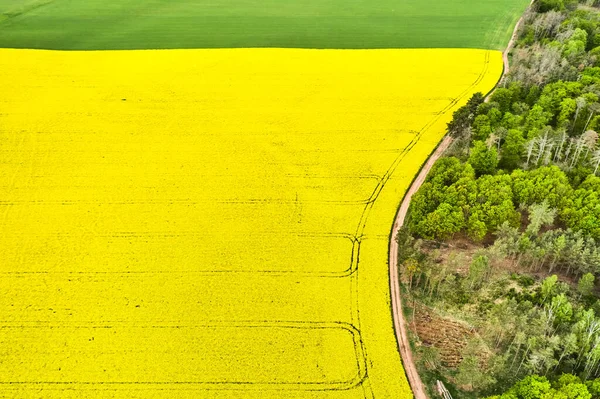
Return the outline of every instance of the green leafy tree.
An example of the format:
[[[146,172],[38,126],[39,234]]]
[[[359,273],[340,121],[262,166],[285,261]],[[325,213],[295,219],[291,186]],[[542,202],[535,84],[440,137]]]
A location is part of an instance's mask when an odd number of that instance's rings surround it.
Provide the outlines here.
[[[545,166],[530,171],[516,170],[511,174],[512,179],[514,199],[516,204],[529,206],[535,203],[542,203],[546,200],[551,208],[563,209],[568,203],[569,199],[572,195],[573,191],[568,179],[564,172],[556,166]]]
[[[492,130],[493,131],[500,126],[501,123],[503,118],[503,112],[501,112],[498,108],[494,107],[488,111],[488,116]]]
[[[476,200],[478,191],[477,180],[467,177],[460,179],[445,189],[444,196],[444,202],[445,202],[462,209],[467,219],[471,213],[472,204]]]
[[[590,176],[580,187],[573,195],[567,198],[568,202],[564,207],[560,217],[568,227],[576,231],[581,231],[585,234],[590,236],[596,239],[600,239],[600,193],[597,188],[597,184],[598,178],[594,176]]]
[[[574,59],[582,55],[585,51],[586,41],[580,40],[570,40],[564,45],[563,52],[563,56],[568,59]]]
[[[472,206],[473,212],[479,211],[482,219],[488,228],[488,231],[494,231],[507,220],[511,226],[519,226],[520,216],[514,207],[512,199],[512,190],[511,185],[512,181],[509,175],[500,174],[498,175],[486,175],[477,179],[477,195]]]
[[[465,222],[463,213],[460,208],[454,207],[447,203],[442,203],[436,210],[428,214],[424,219],[420,220],[414,228],[415,233],[424,238],[431,239],[448,239],[460,231],[465,227]]]
[[[486,224],[482,221],[483,217],[479,211],[474,211],[470,216],[467,223],[467,233],[469,237],[475,241],[481,241],[486,235],[488,231]]]
[[[548,309],[551,310],[555,323],[556,324],[561,324],[570,322],[573,316],[573,308],[571,303],[568,299],[565,294],[560,294],[553,297],[550,304]]]
[[[468,101],[466,105],[454,112],[452,120],[448,123],[447,127],[448,133],[454,137],[460,137],[465,136],[470,129],[470,126],[479,105],[483,103],[484,99],[483,94],[478,92],[473,95]]]
[[[549,122],[558,115],[561,107],[561,105],[565,98],[574,98],[580,96],[582,89],[581,83],[577,82],[567,82],[559,80],[545,86],[539,99],[534,107],[532,107],[532,112],[537,105],[546,113],[547,121]]]
[[[522,114],[518,114],[516,115],[510,112],[506,112],[504,115],[500,124],[503,127],[507,129],[515,129],[520,127],[522,123],[523,119],[523,118]],[[523,111],[524,114],[527,111]]]
[[[524,152],[525,148],[525,139],[521,130],[515,129],[509,129],[501,148],[500,156],[501,155],[499,166],[504,169],[511,170],[518,168],[521,163],[521,156]]]
[[[433,239],[445,239],[449,238],[466,227],[466,220],[465,216],[468,212],[469,204],[476,194],[477,188],[474,178],[475,173],[471,165],[462,163],[455,157],[442,158],[435,163],[426,181],[412,199],[409,213],[408,226],[410,231],[424,238]]]
[[[465,177],[470,178],[475,178],[475,173],[471,165],[463,163],[458,159],[454,157],[442,157],[435,163],[426,178],[426,182],[429,182],[438,187],[449,186],[456,182],[460,179]]]
[[[513,101],[513,91],[508,88],[497,88],[492,95],[490,99],[491,102],[496,102],[499,106],[499,110],[503,113],[508,112],[511,108]]]
[[[556,391],[552,397],[554,399],[591,399],[592,397],[587,388],[583,383],[572,383],[562,387]]]
[[[555,294],[556,293],[558,277],[556,275],[552,275],[543,280],[541,288],[542,298],[545,301],[551,300],[551,299]]]
[[[540,204],[534,204],[530,205],[528,209],[529,217],[529,223],[526,232],[531,235],[534,236],[538,234],[541,227],[546,226],[553,225],[557,211],[553,208],[550,208],[547,201],[545,201]]]
[[[514,386],[501,396],[489,397],[488,399],[498,398],[501,399],[592,399],[592,395],[585,384],[577,377],[570,374],[564,374],[552,385],[545,376],[533,375],[528,376],[517,382]]]
[[[570,124],[573,116],[577,108],[577,103],[575,99],[569,98],[564,98],[560,105],[560,112],[558,118],[558,126],[565,126]]]
[[[551,11],[560,11],[564,9],[564,5],[563,0],[538,0],[536,6],[537,4],[537,10],[541,13],[545,13]]]
[[[525,118],[525,122],[524,129],[526,133],[526,138],[529,139],[536,137],[541,130],[548,124],[552,116],[552,113],[544,110],[541,106],[536,104],[530,111]]]
[[[568,358],[572,356],[573,354],[577,353],[578,347],[577,335],[573,333],[567,333],[566,335],[562,335],[561,337],[559,351],[560,354],[558,359],[558,367],[562,364],[563,360]]]
[[[568,385],[573,384],[581,384],[582,382],[580,377],[579,379],[579,377],[569,373],[565,373],[560,376],[552,385],[555,389],[560,389]]]
[[[492,132],[492,127],[490,119],[487,115],[484,114],[476,116],[472,124],[473,138],[474,140],[478,140],[485,141],[489,137]]]
[[[430,182],[425,182],[421,187],[418,192],[414,194],[411,200],[409,211],[408,226],[410,231],[416,232],[418,223],[426,217],[430,213],[434,211],[441,204],[444,199],[444,190]]]
[[[578,282],[577,289],[578,293],[582,296],[587,296],[591,295],[592,291],[593,291],[595,282],[595,278],[593,274],[591,273],[586,273],[580,278]]]
[[[484,280],[488,275],[490,271],[490,267],[489,258],[484,255],[479,255],[474,258],[469,267],[468,278],[467,278],[469,289],[475,289],[481,287]]]
[[[600,399],[600,378],[595,379],[587,381],[586,384],[588,390],[592,396],[592,399]]]
[[[565,252],[567,247],[567,236],[557,231],[559,235],[554,238],[551,243],[551,250],[552,260],[549,269],[550,272],[552,272],[557,263],[565,256]]]
[[[519,399],[546,399],[546,395],[550,393],[552,388],[550,383],[546,377],[542,377],[535,375],[526,377],[517,383],[510,391]]]
[[[473,168],[478,176],[495,173],[498,163],[498,153],[494,147],[488,148],[484,142],[480,141],[475,141],[469,157],[469,163]]]

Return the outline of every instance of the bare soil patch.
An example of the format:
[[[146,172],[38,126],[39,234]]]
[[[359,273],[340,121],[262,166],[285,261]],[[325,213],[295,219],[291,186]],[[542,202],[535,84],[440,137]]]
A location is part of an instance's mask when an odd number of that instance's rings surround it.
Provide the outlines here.
[[[463,358],[461,353],[466,346],[469,339],[475,335],[474,330],[463,324],[456,321],[441,317],[433,311],[422,305],[417,305],[414,311],[414,321],[410,326],[411,331],[417,334],[422,345],[428,346],[432,346],[439,350],[440,360],[443,365],[450,368],[457,368]]]

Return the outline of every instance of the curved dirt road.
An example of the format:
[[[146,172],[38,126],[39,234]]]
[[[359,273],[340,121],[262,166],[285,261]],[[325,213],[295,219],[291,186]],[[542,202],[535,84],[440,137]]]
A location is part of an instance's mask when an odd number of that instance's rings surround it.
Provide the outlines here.
[[[522,16],[517,22],[514,29],[510,40],[503,54],[504,70],[502,78],[508,74],[509,70],[509,64],[508,55],[514,46],[515,42],[517,39],[518,32],[523,20]],[[535,0],[531,0],[529,5],[525,12],[527,12],[532,6]]]
[[[510,52],[513,48],[517,39],[519,29],[523,20],[522,16],[517,22],[514,29],[510,40],[506,48],[503,53],[503,61],[504,67],[502,77],[498,83],[500,84],[505,76],[509,73],[510,68],[508,56]],[[531,0],[529,5],[525,12],[529,10],[535,1],[536,0]],[[486,102],[496,89],[495,87],[488,95],[486,98]]]
[[[420,187],[423,183],[429,171],[435,162],[443,153],[448,147],[452,141],[451,136],[446,136],[435,151],[429,158],[417,177],[413,182],[405,195],[400,207],[395,221],[393,226],[392,235],[389,248],[389,269],[392,307],[394,323],[394,328],[404,368],[414,395],[415,399],[427,399],[424,386],[418,373],[412,357],[412,352],[410,348],[404,315],[402,311],[400,282],[397,265],[398,245],[395,239],[397,230],[403,225],[410,203],[412,195],[417,192]]]
[[[432,166],[452,142],[451,136],[446,136],[434,152],[429,158],[405,194],[394,223],[389,248],[389,271],[392,309],[395,333],[404,368],[415,399],[428,399],[425,388],[421,380],[414,363],[407,333],[405,320],[402,309],[400,284],[397,261],[398,245],[395,239],[397,230],[403,226],[412,196],[420,188]],[[521,17],[516,24],[509,42],[503,54],[504,69],[499,84],[509,71],[509,64],[508,55],[514,46],[523,17]],[[486,102],[493,93],[495,89],[486,96]],[[536,0],[531,0],[530,7]]]

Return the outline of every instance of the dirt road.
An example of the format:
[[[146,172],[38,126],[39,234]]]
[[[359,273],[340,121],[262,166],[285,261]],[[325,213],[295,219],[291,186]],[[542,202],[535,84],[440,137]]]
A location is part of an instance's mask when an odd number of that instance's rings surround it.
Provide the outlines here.
[[[397,264],[398,244],[395,239],[396,233],[403,224],[409,207],[412,196],[416,193],[423,183],[429,171],[435,162],[443,153],[448,147],[452,141],[451,136],[446,136],[433,154],[427,161],[417,177],[413,182],[403,200],[399,210],[394,224],[392,237],[389,248],[389,266],[391,297],[395,332],[404,368],[414,395],[415,399],[427,399],[424,386],[418,373],[412,357],[404,316],[402,310],[400,284]]]
[[[509,66],[508,55],[514,46],[517,39],[518,32],[523,20],[522,16],[518,21],[514,28],[513,33],[509,42],[503,54],[504,67],[503,78],[509,71]],[[531,8],[535,0],[531,0],[527,10]]]

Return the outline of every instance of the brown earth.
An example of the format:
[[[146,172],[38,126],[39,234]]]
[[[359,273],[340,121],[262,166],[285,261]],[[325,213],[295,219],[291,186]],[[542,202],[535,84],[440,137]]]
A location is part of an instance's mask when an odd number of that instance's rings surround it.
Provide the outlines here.
[[[451,368],[456,368],[462,360],[462,351],[466,346],[469,339],[474,336],[474,331],[470,328],[461,323],[448,319],[439,316],[429,309],[423,306],[417,306],[414,310],[414,322],[411,322],[410,329],[417,334],[422,345],[428,346],[432,346],[439,350],[441,363],[445,366]]]

